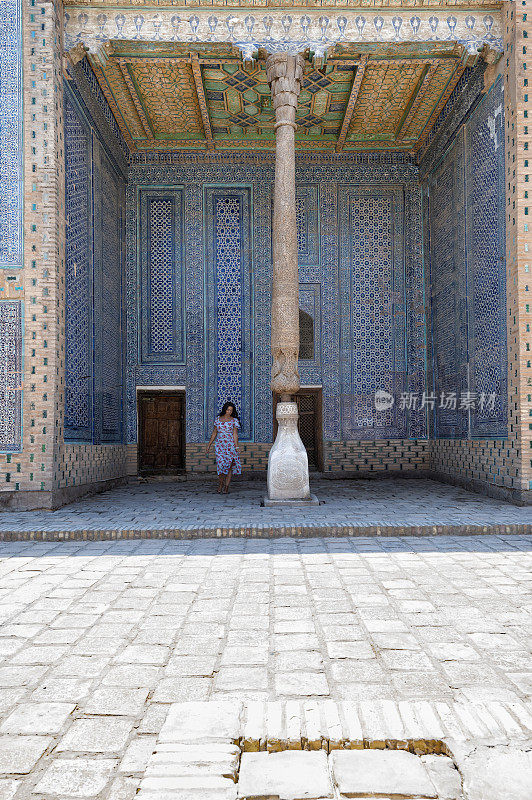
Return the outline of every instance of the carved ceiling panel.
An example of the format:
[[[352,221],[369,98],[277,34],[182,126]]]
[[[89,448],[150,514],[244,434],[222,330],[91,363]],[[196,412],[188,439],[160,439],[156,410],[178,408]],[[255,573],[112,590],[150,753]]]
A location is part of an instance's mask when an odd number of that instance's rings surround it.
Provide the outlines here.
[[[274,117],[264,61],[243,61],[239,52],[229,44],[199,43],[193,47],[182,43],[127,41],[109,41],[96,53],[88,54],[92,66],[128,143],[133,150],[273,148],[274,142]],[[466,62],[453,43],[434,42],[412,47],[408,45],[336,46],[321,69],[307,61],[297,111],[297,146],[306,149],[390,149],[411,150],[419,146],[463,71]]]

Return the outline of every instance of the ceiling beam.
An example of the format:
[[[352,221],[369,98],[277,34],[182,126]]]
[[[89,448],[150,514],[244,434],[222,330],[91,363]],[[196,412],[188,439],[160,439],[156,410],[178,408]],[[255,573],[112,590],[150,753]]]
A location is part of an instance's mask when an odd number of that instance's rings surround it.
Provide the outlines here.
[[[413,147],[415,153],[422,148],[433,127],[435,122],[453,91],[467,66],[466,60],[458,61],[446,87],[426,123],[419,139]]]
[[[101,67],[97,56],[90,53],[88,53],[87,57],[96,77],[100,87],[109,105],[122,134],[127,144],[131,151],[136,151],[136,145],[134,140],[131,135],[115,97],[110,89],[105,75]]]
[[[400,139],[402,130],[407,130],[410,124],[416,115],[422,102],[428,88],[430,88],[430,82],[434,76],[438,69],[439,65],[437,61],[425,65],[410,99],[405,109],[403,116],[396,129],[395,134],[395,139]]]
[[[196,89],[198,102],[205,134],[207,150],[214,150],[215,146],[206,100],[203,83],[199,58],[195,54],[191,54],[191,66]]]
[[[127,63],[121,61],[119,64],[123,79],[128,89],[132,101],[137,112],[143,128],[148,139],[155,139],[154,133],[151,126],[131,77]]]
[[[347,104],[340,132],[335,149],[337,153],[341,152],[344,146],[349,128],[351,122],[354,114],[355,108],[364,74],[369,57],[362,57],[357,68],[351,89],[350,95]]]

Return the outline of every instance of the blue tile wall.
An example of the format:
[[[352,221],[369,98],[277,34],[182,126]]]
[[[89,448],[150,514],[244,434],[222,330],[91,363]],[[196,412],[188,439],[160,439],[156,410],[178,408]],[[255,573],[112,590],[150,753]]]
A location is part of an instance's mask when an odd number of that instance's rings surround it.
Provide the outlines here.
[[[405,289],[405,252],[404,231],[405,203],[403,187],[349,187],[339,189],[340,227],[340,288],[341,346],[340,356],[341,388],[342,439],[366,439],[409,438],[409,417],[421,424],[426,413],[401,402],[401,398],[408,390],[408,353],[415,342],[409,343],[407,320],[407,305]],[[387,410],[376,410],[374,399],[376,390],[388,392],[394,401]]]
[[[170,363],[174,364],[185,363],[185,354],[183,262],[183,193],[181,189],[141,190],[139,196],[139,218],[141,247],[139,252],[141,289],[140,310],[141,327],[140,362],[144,365]]]
[[[123,287],[125,212],[124,205],[125,197],[123,180],[115,171],[102,146],[95,141],[94,154],[94,380],[94,429],[93,436],[96,443],[122,442],[123,398]]]
[[[463,132],[448,152],[445,159],[431,176],[429,204],[430,222],[430,292],[431,314],[431,357],[433,373],[433,389],[438,398],[443,392],[446,397],[454,393],[458,400],[467,389],[467,343],[465,245],[465,195]],[[467,415],[460,409],[458,404],[441,407],[438,399],[438,406],[434,412],[435,435],[446,438],[464,438],[467,434]]]
[[[92,437],[92,399],[93,395],[92,366],[92,312],[93,308],[92,287],[92,193],[91,189],[92,173],[92,141],[90,127],[70,96],[66,96],[64,104],[65,171],[66,237],[66,349],[65,438],[90,441]]]
[[[272,404],[270,387],[271,203],[274,168],[272,155],[256,153],[216,154],[172,153],[134,155],[127,190],[127,441],[136,442],[136,385],[185,385],[187,393],[187,441],[204,442],[217,406],[227,394],[234,393],[242,416],[245,437],[258,441],[272,441]],[[360,282],[356,236],[363,234],[374,238],[377,228],[382,280],[378,287],[367,286],[373,305],[373,321],[366,326],[374,379],[382,378],[398,397],[401,391],[422,392],[425,387],[425,342],[423,286],[422,208],[418,169],[410,156],[366,152],[355,156],[300,153],[296,161],[298,235],[301,307],[315,318],[315,356],[312,362],[300,361],[301,383],[323,386],[324,434],[325,439],[360,438],[422,437],[426,435],[426,413],[393,412],[389,420],[377,419],[367,402],[359,407],[345,400],[358,392],[361,379],[354,368],[340,369],[347,348],[349,365],[356,343],[348,341],[353,311],[349,302],[338,302],[341,291]],[[183,266],[186,318],[186,364],[146,365],[139,356],[138,308],[140,303],[138,243],[139,189],[164,192],[169,185],[182,189],[184,201]],[[238,298],[232,315],[245,321],[236,333],[219,325],[216,309]],[[226,363],[227,371],[215,367],[220,350],[227,347],[227,341],[235,342]],[[344,219],[345,198],[351,197],[351,213],[360,219],[349,228]],[[375,364],[377,358],[392,358],[385,370]],[[385,226],[378,217],[385,210]]]
[[[21,409],[22,399],[22,305],[20,301],[0,300],[0,452],[15,452],[21,450],[22,444]]]
[[[23,202],[23,131],[21,13],[20,0],[0,0],[0,194],[0,267],[22,267],[23,253],[22,228]]]
[[[242,440],[253,440],[253,364],[252,269],[250,231],[251,206],[249,188],[208,187],[205,192],[205,209],[206,275],[205,288],[206,310],[205,415],[205,439],[210,435],[215,416],[226,401],[234,402],[240,415]]]
[[[504,117],[503,84],[500,80],[485,100],[475,108],[466,127],[466,151],[468,159],[467,194],[467,228],[466,232],[468,289],[468,332],[470,371],[470,389],[478,396],[494,393],[496,398],[493,409],[487,403],[482,410],[477,403],[471,415],[471,432],[472,436],[507,435],[506,269],[505,244]]]
[[[487,94],[482,94],[478,71],[475,80],[455,99],[437,138],[430,146],[420,166],[425,175],[427,253],[430,257],[428,265],[428,313],[430,318],[429,359],[431,385],[437,399],[431,418],[431,431],[436,438],[503,437],[507,436],[507,371],[504,154],[504,108],[502,79],[498,80]],[[442,406],[438,400],[443,392],[447,398],[453,392],[457,400]]]
[[[313,322],[314,344],[314,351],[312,359],[299,359],[299,367],[301,384],[306,385],[321,384],[321,365],[322,360],[321,351],[321,287],[320,283],[305,282],[300,279],[299,296],[299,306],[301,310],[309,314],[312,318]]]
[[[107,131],[100,131],[82,97],[73,80],[65,82],[64,107],[65,129],[66,272],[66,352],[65,439],[95,443],[120,442],[123,436],[124,346],[124,304],[123,279],[125,255],[125,180],[104,138]]]
[[[319,234],[319,186],[312,186],[298,185],[296,189],[296,213],[298,248],[298,264],[300,268],[313,265],[319,265],[320,261]]]

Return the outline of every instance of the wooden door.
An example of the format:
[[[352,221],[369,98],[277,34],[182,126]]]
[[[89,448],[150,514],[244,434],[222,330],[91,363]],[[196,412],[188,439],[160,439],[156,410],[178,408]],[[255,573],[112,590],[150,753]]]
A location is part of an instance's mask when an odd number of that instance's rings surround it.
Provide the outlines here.
[[[309,466],[309,470],[322,470],[322,422],[321,389],[300,389],[295,398],[298,408],[298,429],[303,443],[307,451]],[[277,422],[275,418],[275,399],[274,401],[274,440],[277,432]]]
[[[140,424],[139,439],[140,443],[139,452],[139,473],[169,474],[181,471],[185,469],[184,421],[185,399],[183,393],[173,392],[151,392],[139,394],[139,420]]]

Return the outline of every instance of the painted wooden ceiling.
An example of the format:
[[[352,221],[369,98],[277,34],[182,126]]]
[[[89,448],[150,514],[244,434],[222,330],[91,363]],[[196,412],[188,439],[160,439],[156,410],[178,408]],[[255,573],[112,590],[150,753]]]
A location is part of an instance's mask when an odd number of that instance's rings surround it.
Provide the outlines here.
[[[107,42],[97,54],[89,54],[92,66],[131,150],[218,149],[245,149],[272,148],[274,144],[274,116],[264,62],[260,60],[244,64],[239,51],[230,44],[218,43],[198,44],[196,48],[180,43],[118,41]],[[415,150],[420,147],[464,69],[465,63],[459,47],[443,42],[418,44],[372,44],[351,46],[339,45],[330,52],[326,64],[318,69],[307,61],[297,111],[297,147],[305,149],[347,151],[361,149]]]

